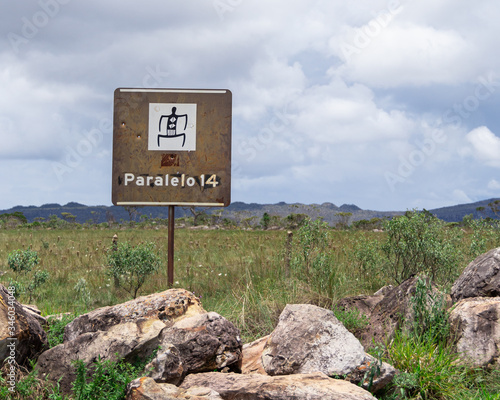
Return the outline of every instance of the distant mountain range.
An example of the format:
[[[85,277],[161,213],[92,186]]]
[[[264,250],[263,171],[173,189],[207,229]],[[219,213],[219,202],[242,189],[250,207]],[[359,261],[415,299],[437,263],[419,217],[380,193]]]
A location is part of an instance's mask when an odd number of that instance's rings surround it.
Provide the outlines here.
[[[404,214],[405,211],[386,212],[382,211],[363,210],[355,205],[344,204],[339,207],[332,203],[314,204],[309,205],[297,203],[291,204],[283,202],[275,204],[265,204],[234,202],[229,207],[222,209],[207,208],[206,213],[222,213],[222,217],[240,220],[255,217],[259,219],[267,212],[270,216],[276,215],[282,218],[292,214],[305,214],[314,219],[321,217],[330,224],[335,224],[339,219],[336,213],[352,213],[351,221],[368,220],[375,218],[384,218]],[[63,205],[55,203],[39,206],[17,206],[7,210],[0,210],[0,214],[22,212],[31,223],[38,218],[48,220],[52,214],[62,219],[68,213],[75,217],[75,222],[82,223],[88,222],[99,223],[113,220],[117,222],[133,219],[139,221],[141,215],[145,215],[149,218],[168,218],[168,207],[138,207],[136,213],[131,215],[125,208],[117,206],[88,206],[74,202]],[[467,215],[472,214],[474,218],[497,218],[488,204],[498,199],[489,199],[473,203],[457,205],[429,210],[432,214],[447,222],[459,222]],[[189,209],[184,207],[176,207],[176,218],[193,215]],[[483,211],[477,211],[483,206]]]

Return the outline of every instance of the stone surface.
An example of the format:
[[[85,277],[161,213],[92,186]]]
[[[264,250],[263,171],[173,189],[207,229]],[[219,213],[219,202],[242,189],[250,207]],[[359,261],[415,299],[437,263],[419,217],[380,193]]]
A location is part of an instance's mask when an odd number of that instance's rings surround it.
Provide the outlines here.
[[[338,301],[335,305],[336,309],[347,310],[356,310],[366,317],[370,317],[372,312],[375,307],[384,297],[383,295],[379,295],[375,296],[363,295],[365,296],[355,296],[344,298]]]
[[[208,400],[222,400],[218,393],[209,388],[199,387],[194,387],[186,390],[170,384],[164,384],[155,382],[155,379],[144,377],[132,381],[127,387],[126,400]]]
[[[41,325],[40,316],[31,308],[25,307],[11,296],[6,287],[0,284],[0,365],[6,358],[11,356],[11,348],[15,354],[15,362],[21,365],[27,364],[27,360],[31,359],[35,360],[40,353],[48,347],[47,336]],[[9,310],[10,316],[14,318],[14,330],[9,330]]]
[[[174,345],[168,344],[163,344],[161,349],[156,356],[145,368],[146,371],[152,371],[147,375],[153,379],[158,383],[169,383],[177,385],[181,382],[185,374],[184,368],[181,355],[178,349]]]
[[[373,309],[370,316],[368,325],[358,336],[362,344],[366,347],[372,347],[374,342],[377,344],[384,344],[393,337],[397,329],[411,329],[414,319],[413,306],[412,308],[411,299],[415,294],[417,283],[420,276],[413,276],[403,282],[398,286],[392,289]],[[445,296],[432,284],[432,296],[437,299]],[[449,302],[447,298],[445,302],[445,307],[449,307]],[[430,296],[427,304],[431,305],[432,301]],[[424,276],[420,278],[427,279]]]
[[[381,361],[366,353],[363,363],[360,365],[353,371],[345,377],[346,380],[362,387],[370,392],[375,393],[384,388],[392,382],[396,373],[396,369],[389,364]]]
[[[252,373],[267,374],[262,364],[262,353],[268,340],[270,336],[268,335],[264,337],[256,340],[256,341],[243,345],[242,354],[242,363],[241,372],[244,374]]]
[[[227,368],[232,371],[238,372],[241,370],[242,344],[239,330],[229,321],[215,312],[209,312],[180,320],[170,327],[163,329],[159,336],[161,346],[174,345],[178,350],[182,361],[182,365],[185,374],[217,370]]]
[[[186,389],[197,387],[207,387],[217,392],[225,400],[288,400],[292,399],[323,400],[377,400],[369,392],[349,382],[330,378],[324,374],[319,372],[308,374],[304,374],[280,376],[271,376],[258,374],[212,373],[205,373],[188,375],[180,387]]]
[[[456,338],[456,344],[457,350],[461,355],[463,362],[477,367],[492,364],[500,365],[500,297],[494,298],[469,298],[461,300],[454,306],[450,314],[451,335]]]
[[[128,361],[133,361],[136,357],[145,358],[153,352],[159,345],[158,335],[165,326],[165,322],[155,319],[139,319],[135,321],[126,322],[113,326],[106,331],[90,332],[79,335],[76,339],[66,342],[46,351],[40,355],[37,366],[39,374],[42,378],[46,377],[53,382],[59,381],[62,393],[70,393],[71,383],[75,377],[75,369],[71,362],[78,359],[83,361],[89,368],[100,356],[100,360],[115,360],[119,358],[123,358]]]
[[[457,280],[453,285],[451,291],[451,296],[454,303],[464,298],[479,297],[500,297],[500,247],[491,250],[478,257],[469,264]]]
[[[64,334],[64,341],[70,341],[84,333],[102,331],[106,331],[111,327],[124,322],[128,322],[143,318],[161,320],[166,324],[173,323],[177,320],[206,312],[202,307],[199,299],[192,293],[183,289],[171,289],[166,291],[145,296],[117,305],[100,308],[78,317],[66,326]]]
[[[262,364],[266,372],[270,375],[283,375],[316,372],[322,372],[329,376],[345,375],[349,373],[362,363],[365,357],[364,348],[356,338],[338,321],[333,312],[316,306],[305,304],[287,305],[280,316],[278,323],[267,342],[262,355]]]

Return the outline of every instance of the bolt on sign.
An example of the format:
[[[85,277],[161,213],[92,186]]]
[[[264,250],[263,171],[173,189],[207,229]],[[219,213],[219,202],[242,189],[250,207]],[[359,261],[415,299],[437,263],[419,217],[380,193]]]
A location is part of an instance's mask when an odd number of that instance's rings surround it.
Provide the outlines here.
[[[117,88],[114,94],[112,195],[113,204],[123,206],[228,206],[230,202],[232,93],[228,90],[164,89],[147,89]]]

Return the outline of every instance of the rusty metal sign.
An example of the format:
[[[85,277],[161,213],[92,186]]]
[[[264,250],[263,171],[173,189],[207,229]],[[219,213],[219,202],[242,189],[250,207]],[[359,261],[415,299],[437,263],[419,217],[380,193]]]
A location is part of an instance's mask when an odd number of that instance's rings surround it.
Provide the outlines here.
[[[168,206],[172,205],[187,206],[226,206],[230,205],[232,93],[228,90],[164,89],[145,89],[117,88],[114,94],[112,204],[124,206]]]

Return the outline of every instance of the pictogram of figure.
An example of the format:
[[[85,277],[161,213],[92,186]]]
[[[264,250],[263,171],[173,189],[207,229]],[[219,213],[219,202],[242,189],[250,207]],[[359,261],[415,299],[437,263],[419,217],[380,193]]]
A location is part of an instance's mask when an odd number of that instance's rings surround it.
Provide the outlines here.
[[[186,130],[188,122],[188,114],[176,114],[177,108],[172,106],[172,113],[169,115],[161,115],[159,122],[159,132],[157,140],[158,142],[158,147],[160,147],[160,138],[170,138],[183,137],[182,147],[184,147],[185,142],[186,138],[186,133],[177,133],[177,125],[179,118],[185,118],[185,125],[183,130]],[[163,118],[167,118],[167,125],[166,134],[161,134],[161,130],[162,122]]]

